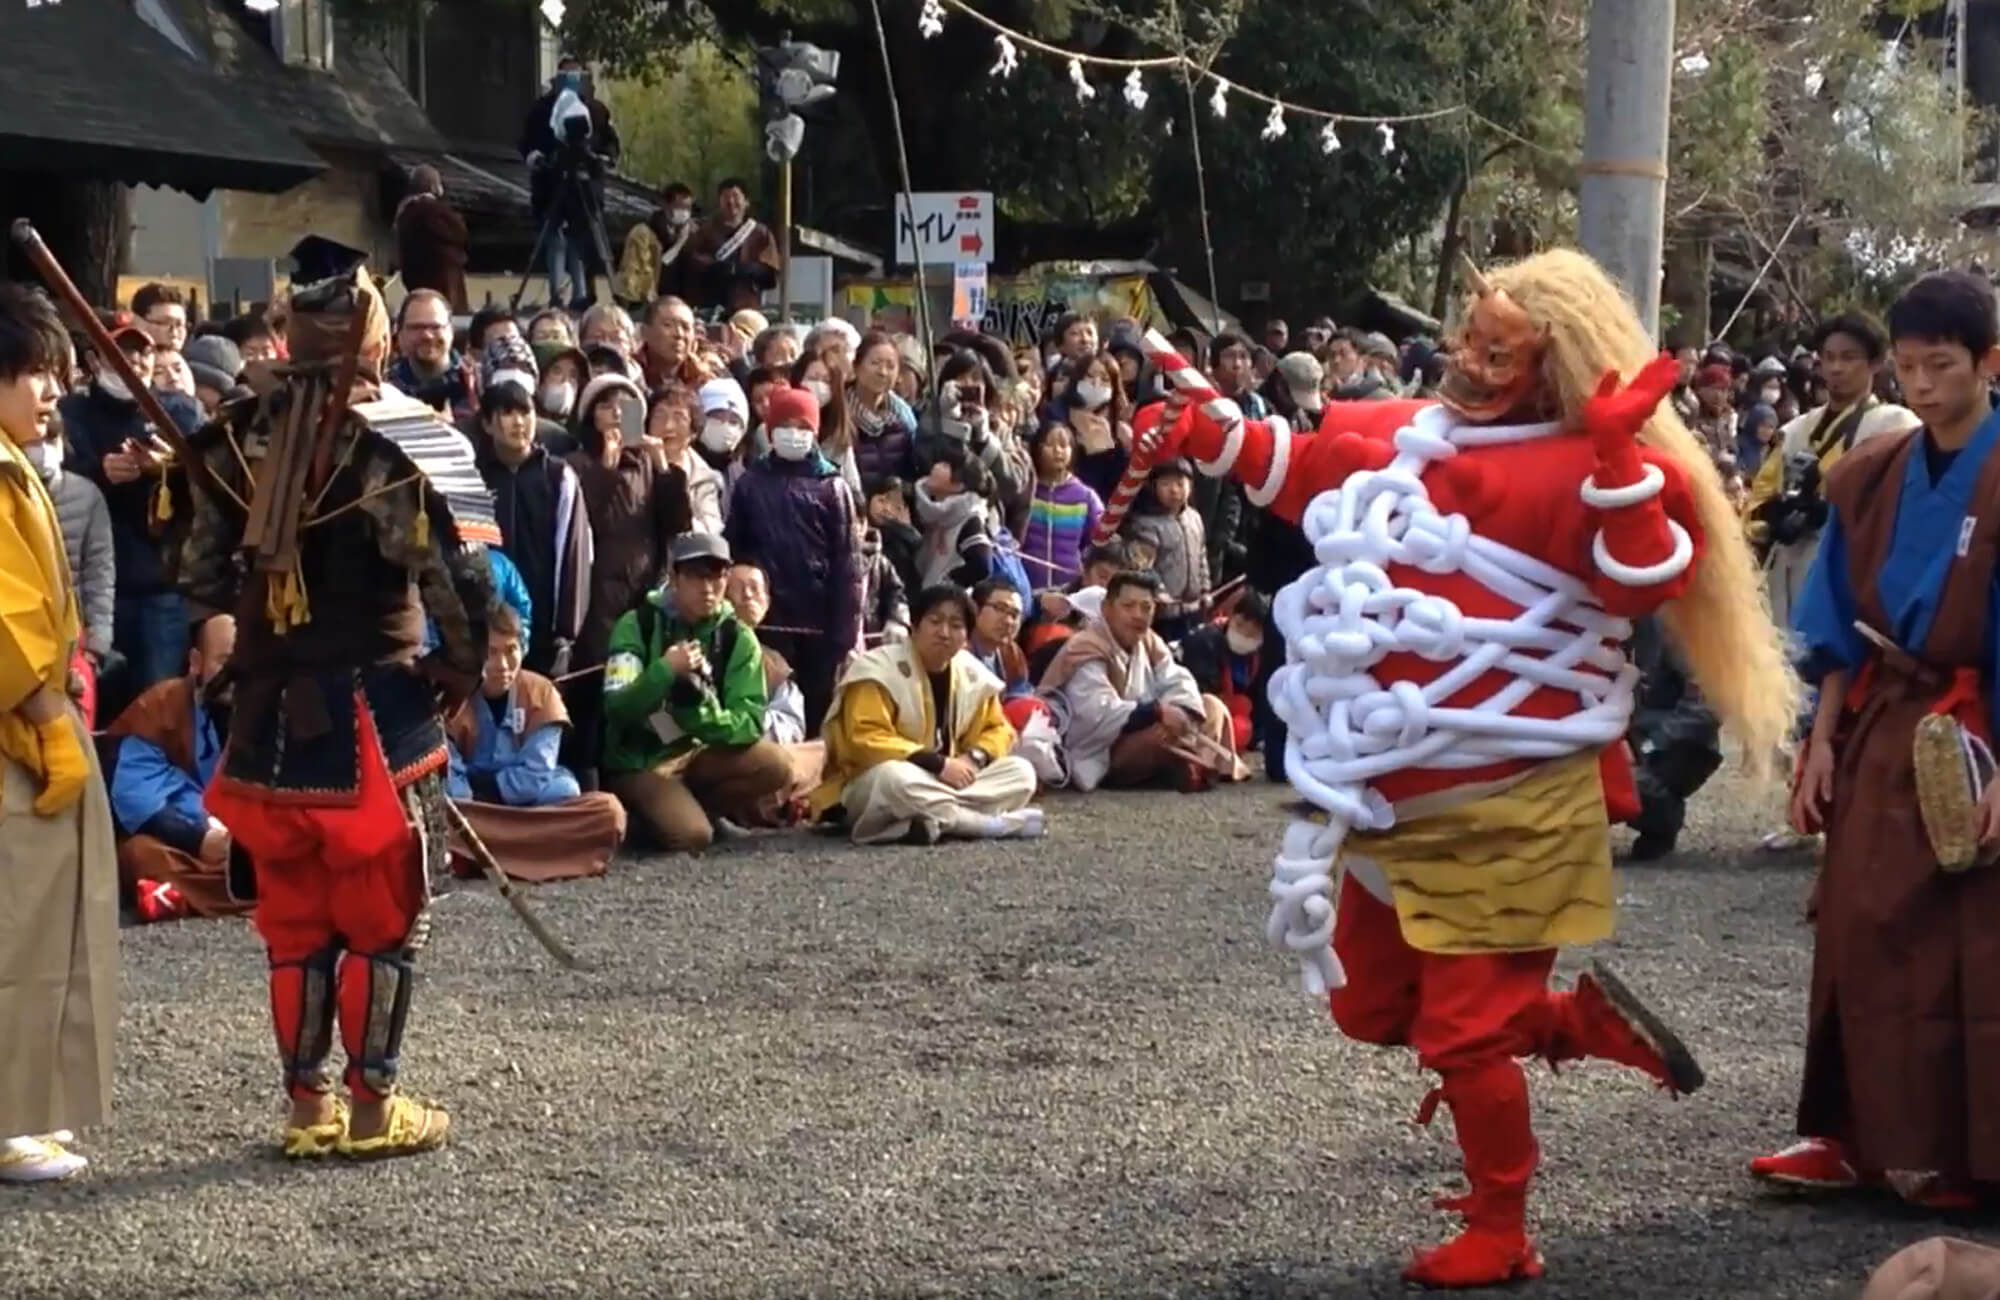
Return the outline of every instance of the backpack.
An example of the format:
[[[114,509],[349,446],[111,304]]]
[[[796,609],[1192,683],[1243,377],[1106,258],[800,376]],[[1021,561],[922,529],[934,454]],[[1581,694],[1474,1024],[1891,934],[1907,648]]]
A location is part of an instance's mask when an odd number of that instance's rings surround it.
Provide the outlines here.
[[[1034,603],[1034,590],[1020,556],[1018,543],[1004,523],[995,522],[992,527],[992,549],[990,553],[989,566],[992,578],[1007,582],[1019,592],[1025,608],[1031,608]]]

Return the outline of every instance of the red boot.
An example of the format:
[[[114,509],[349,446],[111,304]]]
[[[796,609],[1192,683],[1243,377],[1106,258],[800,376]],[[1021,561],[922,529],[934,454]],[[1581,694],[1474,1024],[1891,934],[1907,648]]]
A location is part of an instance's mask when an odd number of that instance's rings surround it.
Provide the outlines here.
[[[1554,1021],[1547,1056],[1552,1065],[1571,1060],[1597,1057],[1641,1070],[1677,1095],[1692,1093],[1704,1085],[1705,1073],[1681,1039],[1600,962],[1593,961],[1590,970],[1579,977],[1573,992],[1550,994],[1549,1002]]]
[[[184,897],[174,884],[150,879],[140,879],[135,884],[135,910],[142,922],[151,923],[182,918],[188,914],[188,907]]]
[[[1823,1138],[1807,1138],[1779,1152],[1753,1159],[1750,1163],[1750,1171],[1755,1177],[1791,1188],[1812,1191],[1838,1191],[1851,1189],[1860,1185],[1862,1179],[1839,1143]]]
[[[1451,1108],[1470,1192],[1439,1204],[1463,1214],[1466,1229],[1448,1242],[1417,1253],[1403,1272],[1406,1281],[1434,1289],[1471,1289],[1542,1277],[1543,1259],[1525,1230],[1525,1200],[1539,1154],[1531,1129],[1525,1080],[1517,1063],[1505,1059],[1444,1075],[1443,1098]]]

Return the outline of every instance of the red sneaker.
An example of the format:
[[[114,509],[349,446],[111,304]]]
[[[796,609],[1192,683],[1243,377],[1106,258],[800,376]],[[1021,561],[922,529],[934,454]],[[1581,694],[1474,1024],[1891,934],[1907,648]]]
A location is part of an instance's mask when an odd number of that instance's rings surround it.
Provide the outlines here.
[[[188,914],[186,900],[177,887],[170,883],[149,879],[140,879],[136,884],[135,909],[143,922],[150,923],[182,918]]]
[[[1458,1236],[1438,1246],[1416,1253],[1403,1272],[1403,1280],[1430,1289],[1472,1289],[1505,1285],[1516,1281],[1540,1279],[1544,1273],[1544,1260],[1532,1240],[1522,1232],[1470,1226]]]
[[[1550,1053],[1551,1062],[1592,1057],[1616,1062],[1642,1071],[1677,1095],[1692,1093],[1705,1084],[1705,1073],[1681,1039],[1600,962],[1593,961],[1590,969],[1579,977],[1572,993],[1563,998],[1555,1044]]]
[[[1818,1138],[1807,1138],[1774,1154],[1756,1158],[1750,1162],[1750,1171],[1754,1177],[1789,1187],[1805,1190],[1833,1191],[1846,1190],[1859,1186],[1861,1179],[1838,1143]]]

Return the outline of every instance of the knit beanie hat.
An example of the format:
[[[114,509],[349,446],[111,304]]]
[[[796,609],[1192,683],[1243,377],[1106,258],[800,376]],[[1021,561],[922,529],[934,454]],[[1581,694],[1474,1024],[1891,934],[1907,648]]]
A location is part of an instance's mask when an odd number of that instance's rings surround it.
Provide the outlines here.
[[[713,412],[725,410],[732,412],[747,426],[749,422],[749,409],[747,399],[742,388],[733,378],[723,377],[708,381],[697,390],[698,402],[701,414],[705,416]]]
[[[773,429],[792,424],[802,424],[811,428],[816,436],[820,429],[820,410],[818,400],[807,390],[788,386],[772,388],[768,394],[766,428]]]
[[[497,335],[488,341],[483,351],[480,370],[482,390],[498,382],[513,382],[518,384],[532,397],[538,385],[539,369],[533,349],[515,333]]]

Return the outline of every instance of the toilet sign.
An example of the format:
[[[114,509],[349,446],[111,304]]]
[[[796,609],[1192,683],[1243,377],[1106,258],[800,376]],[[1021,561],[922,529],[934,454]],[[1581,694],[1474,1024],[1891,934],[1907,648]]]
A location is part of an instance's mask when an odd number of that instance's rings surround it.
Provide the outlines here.
[[[990,262],[993,257],[993,199],[990,192],[918,192],[908,199],[900,193],[895,196],[895,260],[898,264],[949,265]]]

